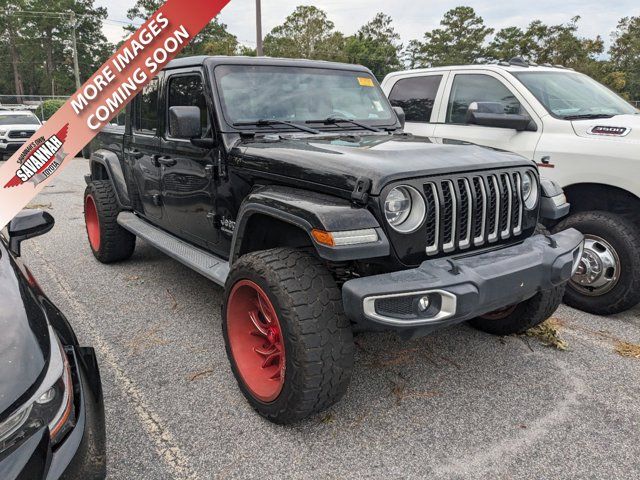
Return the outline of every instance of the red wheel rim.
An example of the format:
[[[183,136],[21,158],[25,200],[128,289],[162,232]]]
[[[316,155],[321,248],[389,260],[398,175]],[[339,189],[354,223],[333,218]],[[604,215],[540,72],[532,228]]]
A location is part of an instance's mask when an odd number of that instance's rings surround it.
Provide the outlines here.
[[[499,320],[503,319],[512,314],[515,310],[518,304],[510,306],[485,314],[481,318],[489,320]]]
[[[94,251],[99,251],[101,241],[100,238],[100,225],[97,210],[94,199],[91,195],[87,195],[85,202],[85,220],[89,241],[91,246]]]
[[[244,384],[254,397],[263,402],[273,402],[280,394],[284,384],[286,363],[285,350],[281,327],[274,307],[265,292],[255,283],[249,280],[241,280],[235,284],[228,299],[226,319],[228,338],[233,359]]]

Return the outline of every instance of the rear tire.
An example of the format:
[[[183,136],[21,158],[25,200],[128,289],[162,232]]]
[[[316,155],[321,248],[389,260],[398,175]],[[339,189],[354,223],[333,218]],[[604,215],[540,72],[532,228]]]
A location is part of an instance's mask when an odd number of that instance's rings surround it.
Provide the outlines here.
[[[573,214],[555,227],[555,232],[573,227],[585,235],[585,253],[578,272],[567,285],[564,301],[567,305],[593,314],[608,315],[623,312],[640,303],[640,228],[632,221],[624,216],[602,211],[592,211]],[[586,273],[595,274],[592,281]],[[617,266],[605,268],[612,263]],[[613,279],[607,282],[607,278]]]
[[[523,333],[529,329],[547,320],[557,309],[561,303],[564,292],[564,285],[540,292],[531,298],[512,307],[508,307],[500,311],[492,312],[484,316],[473,319],[469,322],[473,327],[484,332],[500,336]]]
[[[351,326],[343,311],[341,293],[333,277],[320,261],[309,253],[289,248],[278,248],[244,255],[233,265],[226,284],[222,320],[222,327],[226,349],[233,373],[242,392],[254,409],[270,421],[280,424],[293,423],[329,407],[338,401],[347,390],[353,367],[354,347]],[[281,350],[272,360],[261,363],[267,351],[273,354]],[[256,302],[250,298],[260,298],[263,307],[255,308]],[[274,382],[271,387],[266,380]]]
[[[91,182],[86,188],[84,198],[84,211],[86,228],[91,250],[96,259],[103,263],[111,263],[125,260],[131,257],[135,249],[136,237],[117,223],[117,217],[120,212],[115,192],[112,185],[109,181],[96,181]]]

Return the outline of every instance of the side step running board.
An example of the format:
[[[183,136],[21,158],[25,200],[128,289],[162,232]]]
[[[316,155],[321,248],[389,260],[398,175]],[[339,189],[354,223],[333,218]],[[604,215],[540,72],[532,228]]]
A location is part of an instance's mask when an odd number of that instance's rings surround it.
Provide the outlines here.
[[[182,263],[221,286],[225,284],[230,269],[228,261],[222,259],[199,248],[193,246],[183,241],[140,218],[131,212],[121,212],[117,217],[118,224],[135,235],[145,240],[164,253]]]

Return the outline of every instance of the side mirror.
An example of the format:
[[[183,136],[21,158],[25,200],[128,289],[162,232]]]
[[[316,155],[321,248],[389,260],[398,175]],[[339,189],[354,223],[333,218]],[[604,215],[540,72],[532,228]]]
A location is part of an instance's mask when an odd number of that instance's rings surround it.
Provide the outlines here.
[[[401,125],[401,128],[404,129],[406,121],[406,116],[404,111],[401,107],[395,106],[393,107],[392,107],[394,112],[395,112]]]
[[[194,138],[198,138],[202,136],[201,117],[200,109],[195,106],[174,106],[169,109],[169,133],[172,138],[190,140]]]
[[[466,123],[490,127],[514,129],[517,131],[537,131],[537,126],[529,116],[525,114],[510,114],[504,113],[504,106],[496,102],[472,102],[469,107],[466,114]]]
[[[39,210],[23,210],[14,217],[9,224],[7,229],[9,244],[9,248],[12,253],[17,256],[21,256],[21,243],[25,240],[45,234],[51,230],[55,223],[53,216],[46,212]]]

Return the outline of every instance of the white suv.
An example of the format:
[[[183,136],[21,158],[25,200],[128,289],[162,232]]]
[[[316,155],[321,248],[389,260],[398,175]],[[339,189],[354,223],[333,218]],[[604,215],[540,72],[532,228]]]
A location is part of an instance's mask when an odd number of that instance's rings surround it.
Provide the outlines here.
[[[534,160],[544,175],[562,186],[571,204],[570,216],[558,224],[549,226],[556,230],[573,227],[585,234],[585,252],[578,271],[566,290],[565,303],[592,313],[609,314],[621,312],[640,302],[640,112],[613,92],[587,76],[564,68],[528,64],[520,58],[498,64],[443,67],[391,73],[383,80],[382,87],[394,106],[403,107],[406,117],[405,131],[416,135],[441,138],[445,141],[465,141],[515,152]]]
[[[13,154],[40,128],[41,124],[40,120],[30,111],[4,111],[0,110],[0,161]]]

